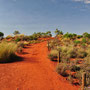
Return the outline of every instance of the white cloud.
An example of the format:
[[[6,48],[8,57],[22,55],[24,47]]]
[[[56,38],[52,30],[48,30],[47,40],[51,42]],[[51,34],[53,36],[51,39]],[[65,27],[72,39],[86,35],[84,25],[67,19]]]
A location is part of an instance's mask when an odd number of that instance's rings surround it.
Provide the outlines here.
[[[90,0],[86,0],[84,1],[86,4],[90,4]]]
[[[82,2],[86,4],[90,4],[90,0],[74,0],[72,1],[78,2]]]

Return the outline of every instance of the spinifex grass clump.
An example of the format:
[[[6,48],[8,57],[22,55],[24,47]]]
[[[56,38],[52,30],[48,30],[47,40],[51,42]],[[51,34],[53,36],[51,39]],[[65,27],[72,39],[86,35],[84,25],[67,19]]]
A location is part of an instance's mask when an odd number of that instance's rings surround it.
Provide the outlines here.
[[[69,74],[65,71],[68,70],[69,66],[65,63],[61,63],[57,65],[56,69],[57,73],[65,77],[67,77]]]
[[[54,60],[58,58],[58,52],[55,48],[55,50],[52,50],[48,56],[50,60],[54,61]]]
[[[15,43],[11,43],[4,42],[0,43],[0,62],[2,63],[9,62],[13,60],[13,58],[16,58],[17,57],[15,53],[17,49],[17,45]]]

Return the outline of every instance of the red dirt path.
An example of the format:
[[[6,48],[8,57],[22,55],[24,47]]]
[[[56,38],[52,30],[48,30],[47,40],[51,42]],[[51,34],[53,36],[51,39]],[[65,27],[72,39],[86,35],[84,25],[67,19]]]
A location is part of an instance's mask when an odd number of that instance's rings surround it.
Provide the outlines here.
[[[22,61],[10,63],[4,64],[0,64],[0,90],[77,90],[79,89],[75,86],[73,86],[67,82],[64,78],[57,74],[55,70],[55,65],[54,67],[53,62],[50,61],[47,57],[48,49],[47,51],[46,42],[47,41],[41,43],[37,44],[36,44],[29,46],[23,50],[24,52],[25,53],[20,55],[20,56],[25,59]]]

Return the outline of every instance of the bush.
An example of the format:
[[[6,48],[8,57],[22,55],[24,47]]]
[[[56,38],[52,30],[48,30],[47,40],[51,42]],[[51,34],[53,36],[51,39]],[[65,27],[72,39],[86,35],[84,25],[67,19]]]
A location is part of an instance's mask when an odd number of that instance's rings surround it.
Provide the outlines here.
[[[18,42],[22,39],[18,38],[14,41]]]
[[[77,71],[75,75],[74,75],[77,80],[78,78],[79,82],[78,82],[81,86],[82,80],[81,82],[82,78],[82,71]]]
[[[71,71],[74,71],[75,72],[80,70],[80,66],[76,65],[72,65],[71,67]]]
[[[31,42],[24,41],[23,45],[24,44],[25,45],[29,45],[30,43]]]
[[[17,45],[15,43],[11,43],[3,42],[1,43],[0,44],[0,62],[2,63],[9,62],[13,60],[13,58],[17,57],[15,53],[17,49]]]
[[[83,37],[82,35],[77,35],[78,40],[79,39]]]
[[[77,55],[78,58],[83,58],[87,56],[87,53],[84,49],[80,48],[79,50],[78,48]]]
[[[82,43],[86,43],[87,41],[84,37],[82,40]]]
[[[49,59],[53,61],[53,60],[58,58],[58,51],[56,50],[51,50],[50,54],[48,55]]]
[[[5,38],[7,39],[14,38],[10,35],[9,35]]]
[[[4,33],[2,32],[0,32],[0,39],[2,39],[4,35]]]
[[[39,43],[41,42],[37,40],[33,40],[28,43],[29,44],[34,44]]]
[[[18,48],[17,51],[18,53],[22,53],[22,49],[24,48],[24,43],[22,42],[18,42],[17,44]]]
[[[69,66],[68,65],[64,63],[61,63],[57,65],[56,69],[57,73],[58,73],[63,76],[65,77],[69,75],[68,73],[67,75],[66,69],[67,71]]]
[[[86,64],[90,65],[90,56],[88,55],[85,59],[85,64]]]
[[[86,38],[90,38],[90,34],[86,32],[84,34],[83,32],[83,37]]]
[[[77,34],[72,33],[74,34],[70,33],[67,32],[66,35],[65,33],[63,37],[66,38],[74,39],[77,35]]]
[[[77,40],[74,41],[75,44],[79,44],[81,42]]]
[[[70,46],[65,46],[57,47],[60,49],[61,53],[61,58],[63,59],[67,59],[74,58],[78,55],[76,53],[77,49],[72,46],[68,45]]]
[[[24,48],[24,43],[23,42],[19,42],[18,41],[17,46],[20,47]]]

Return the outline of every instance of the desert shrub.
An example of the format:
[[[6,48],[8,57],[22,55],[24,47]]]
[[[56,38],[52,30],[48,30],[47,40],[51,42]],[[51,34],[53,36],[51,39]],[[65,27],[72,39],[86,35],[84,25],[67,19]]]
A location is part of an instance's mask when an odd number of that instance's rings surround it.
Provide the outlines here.
[[[49,53],[48,57],[50,60],[54,60],[56,58],[57,60],[58,56],[58,51],[56,50],[51,50],[50,55]]]
[[[57,73],[58,73],[63,76],[65,77],[68,76],[68,72],[67,74],[66,69],[67,71],[69,66],[68,65],[64,63],[61,63],[57,65],[56,69]]]
[[[33,40],[28,43],[30,44],[34,44],[39,43],[41,42],[37,40]]]
[[[17,42],[19,42],[21,39],[19,37],[14,40]]]
[[[24,41],[23,44],[25,45],[29,45],[30,43],[31,42]]]
[[[22,47],[23,48],[24,47],[24,43],[22,42],[18,42],[17,45],[18,47]]]
[[[3,39],[4,33],[2,32],[0,32],[0,39]]]
[[[54,40],[50,40],[49,42],[49,46],[52,50],[53,49],[60,44],[58,44],[59,42],[59,40],[55,39]]]
[[[77,35],[78,40],[79,39],[83,37],[83,35]]]
[[[62,36],[64,37],[62,38],[66,38],[75,39],[77,35],[78,34],[72,33],[68,33],[68,32]]]
[[[15,43],[11,43],[3,42],[1,43],[0,44],[0,62],[3,63],[8,62],[13,60],[13,58],[17,57],[15,53],[17,49],[17,45]]]
[[[90,68],[89,66],[89,71],[86,72],[86,86],[90,86]]]
[[[82,43],[86,43],[87,41],[84,37],[82,40]]]
[[[77,55],[78,58],[83,58],[87,56],[87,53],[84,49],[80,48],[79,50],[78,48]]]
[[[75,44],[79,44],[81,42],[79,40],[75,40],[74,42]]]
[[[82,82],[81,79],[82,81],[82,71],[77,71],[74,76],[74,78],[78,79],[80,81],[78,82],[80,86]]]
[[[85,64],[89,64],[90,66],[90,57],[89,54],[86,58],[85,56]]]
[[[86,32],[84,34],[83,32],[83,37],[86,38],[90,38],[90,34]]]
[[[82,48],[86,48],[86,44],[84,43],[80,45],[82,45]]]
[[[22,50],[24,47],[25,46],[23,42],[18,42],[17,45],[18,46],[17,51],[18,53],[22,53]]]
[[[7,39],[14,38],[10,35],[9,35],[5,38]]]
[[[22,53],[23,51],[22,47],[18,47],[17,52],[18,53]]]
[[[29,40],[37,40],[37,36],[34,34],[30,36],[29,35]]]
[[[56,36],[59,35],[63,35],[63,32],[57,29],[55,31]]]
[[[76,53],[77,49],[70,45],[68,46],[63,46],[56,48],[59,49],[60,49],[61,53],[61,58],[64,59],[74,58],[78,55]]]
[[[75,72],[80,70],[80,66],[76,65],[73,65],[70,67],[72,72],[73,70]]]

